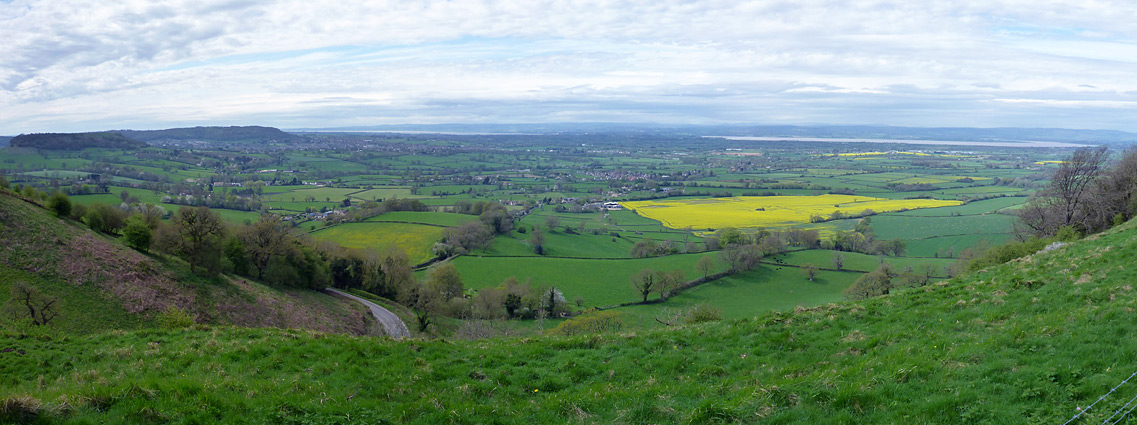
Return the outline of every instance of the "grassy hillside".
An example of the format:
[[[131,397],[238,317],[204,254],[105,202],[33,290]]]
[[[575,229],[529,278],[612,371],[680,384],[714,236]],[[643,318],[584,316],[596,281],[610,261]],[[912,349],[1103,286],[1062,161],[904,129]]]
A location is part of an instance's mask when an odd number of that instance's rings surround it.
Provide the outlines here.
[[[473,341],[390,341],[284,330],[205,327],[184,330],[118,332],[62,339],[25,338],[9,332],[0,338],[0,376],[0,396],[6,420],[31,422],[310,423],[755,423],[854,423],[1023,424],[1064,422],[1137,370],[1134,328],[1137,227],[1132,223],[1085,241],[977,273],[875,299],[768,313],[758,317],[638,333]],[[1129,383],[1073,423],[1101,422],[1137,393],[1137,383]]]
[[[181,260],[160,255],[139,253],[104,235],[93,233],[80,223],[56,218],[40,208],[4,194],[0,194],[0,311],[8,303],[13,285],[23,283],[59,300],[59,315],[49,327],[68,333],[81,334],[117,329],[134,329],[151,325],[157,316],[172,306],[190,313],[198,323],[305,328],[331,332],[362,334],[370,332],[373,320],[359,305],[313,291],[273,288],[243,279],[226,277],[207,279],[190,274],[186,265]],[[4,309],[0,325],[12,319]]]

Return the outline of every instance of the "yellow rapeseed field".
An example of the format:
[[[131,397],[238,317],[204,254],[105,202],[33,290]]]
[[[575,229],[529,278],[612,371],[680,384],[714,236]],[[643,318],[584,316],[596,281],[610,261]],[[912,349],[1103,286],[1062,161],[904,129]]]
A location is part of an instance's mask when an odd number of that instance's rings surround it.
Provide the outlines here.
[[[949,158],[968,158],[973,156],[967,155],[937,154],[932,154],[921,152],[893,151],[891,152],[867,152],[845,153],[836,154],[840,157],[853,157],[876,156],[880,156],[892,154],[898,154],[918,156],[931,156]],[[827,154],[823,154],[819,156],[830,156]],[[868,158],[855,158],[858,159],[870,159]]]
[[[847,214],[858,214],[867,209],[879,212],[961,205],[961,201],[950,200],[916,199],[896,200],[863,196],[826,194],[815,196],[790,196],[742,197],[621,202],[622,207],[634,210],[641,215],[662,222],[665,226],[676,229],[690,227],[694,229],[716,229],[726,227],[772,227],[787,226],[809,223],[811,216],[818,215],[829,218],[837,211]]]

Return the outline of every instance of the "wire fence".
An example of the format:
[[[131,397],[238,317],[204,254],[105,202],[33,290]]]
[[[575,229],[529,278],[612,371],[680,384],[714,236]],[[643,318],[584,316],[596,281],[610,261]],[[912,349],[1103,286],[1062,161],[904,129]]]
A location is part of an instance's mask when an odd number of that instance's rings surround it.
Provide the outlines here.
[[[1120,383],[1084,409],[1080,407],[1077,408],[1077,413],[1062,425],[1068,425],[1074,422],[1087,412],[1094,408],[1098,404],[1111,395],[1135,377],[1137,377],[1136,371]],[[1135,408],[1137,408],[1137,395],[1130,401],[1115,411],[1113,415],[1102,421],[1102,424],[1110,423],[1114,424],[1118,423],[1128,415]],[[1108,422],[1115,418],[1116,416],[1117,420],[1113,422]],[[1128,407],[1124,414],[1120,412]],[[1117,417],[1120,413],[1121,417]]]

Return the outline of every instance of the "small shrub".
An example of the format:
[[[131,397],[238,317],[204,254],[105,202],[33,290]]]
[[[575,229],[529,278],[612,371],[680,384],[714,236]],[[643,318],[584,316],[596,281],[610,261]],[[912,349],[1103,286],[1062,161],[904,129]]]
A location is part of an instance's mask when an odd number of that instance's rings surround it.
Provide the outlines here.
[[[698,304],[693,306],[687,311],[685,320],[689,324],[695,324],[722,320],[722,314],[720,309],[710,304]]]
[[[55,213],[59,217],[67,217],[71,214],[72,205],[71,201],[66,195],[59,191],[56,191],[49,199],[47,205],[49,210]]]
[[[126,224],[122,230],[124,240],[130,246],[140,251],[146,252],[150,247],[152,240],[153,232],[147,225],[141,216],[136,214],[127,219]]]
[[[11,423],[30,423],[40,414],[43,404],[38,400],[30,396],[24,395],[18,395],[16,396],[9,396],[0,403],[0,422]]]
[[[187,311],[174,306],[170,306],[163,312],[158,314],[156,320],[159,326],[166,329],[181,329],[193,326],[195,322],[193,315]]]
[[[567,336],[617,331],[623,328],[624,324],[621,313],[613,311],[606,311],[592,310],[574,318],[562,322],[555,328],[549,331],[550,334]]]

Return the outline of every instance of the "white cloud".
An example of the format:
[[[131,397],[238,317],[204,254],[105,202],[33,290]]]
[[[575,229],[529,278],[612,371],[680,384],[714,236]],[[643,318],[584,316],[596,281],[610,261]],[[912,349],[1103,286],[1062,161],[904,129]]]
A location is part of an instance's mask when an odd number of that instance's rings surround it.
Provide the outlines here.
[[[88,2],[64,0],[17,0],[0,5],[0,107],[0,133],[194,124],[248,123],[300,127],[459,120],[509,122],[581,120],[687,122],[820,122],[913,125],[1024,125],[1031,122],[1070,127],[1105,126],[1134,129],[1121,114],[1137,89],[1131,68],[1137,37],[1137,3],[1098,1],[971,1],[883,2],[823,0],[785,1],[437,1],[313,2],[305,0],[251,1]]]

